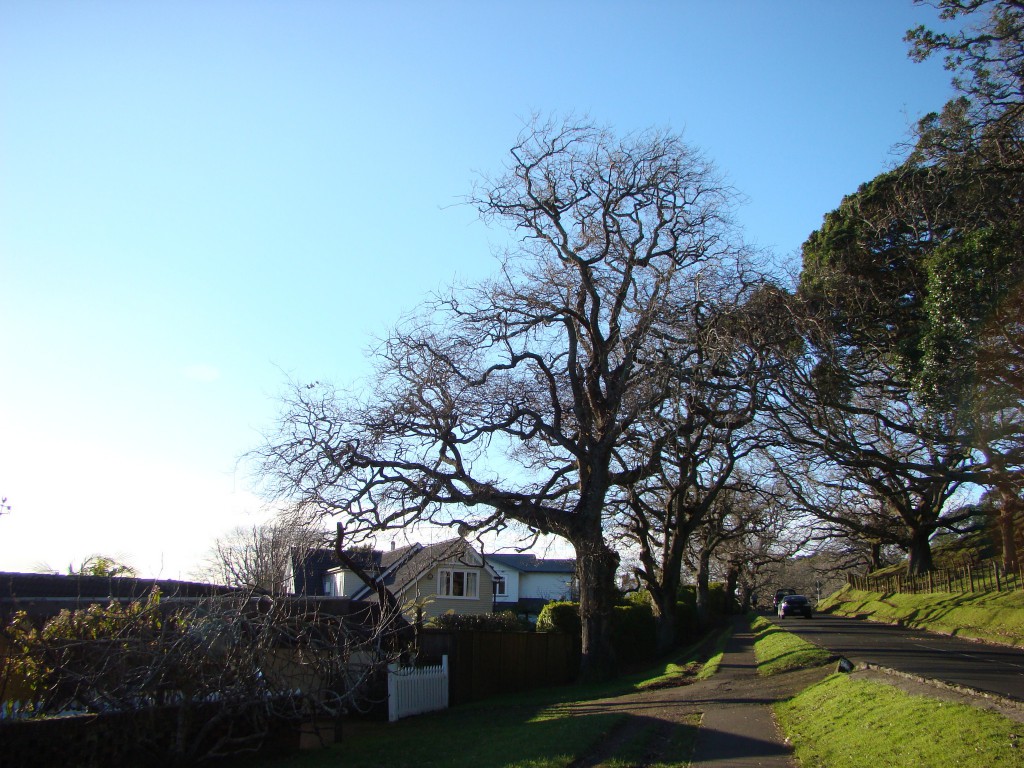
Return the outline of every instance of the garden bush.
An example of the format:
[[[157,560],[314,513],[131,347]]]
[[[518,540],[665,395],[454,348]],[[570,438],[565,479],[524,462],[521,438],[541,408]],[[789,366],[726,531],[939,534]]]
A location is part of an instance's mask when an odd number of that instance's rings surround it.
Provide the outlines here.
[[[656,644],[655,623],[651,607],[647,601],[629,600],[614,607],[612,619],[612,642],[618,659],[626,664],[654,658]],[[538,632],[557,632],[579,636],[581,630],[578,602],[556,602],[545,605],[538,618],[536,628]]]
[[[551,602],[543,606],[537,620],[536,627],[537,632],[557,632],[579,636],[581,632],[581,624],[578,603],[564,601],[562,602]]]
[[[612,640],[618,660],[623,663],[632,663],[654,659],[656,653],[656,625],[650,603],[630,602],[615,606],[612,621]]]
[[[456,614],[449,612],[431,619],[428,626],[440,629],[451,630],[511,631],[528,631],[532,628],[528,623],[522,620],[512,610],[506,610],[498,613],[469,615]]]

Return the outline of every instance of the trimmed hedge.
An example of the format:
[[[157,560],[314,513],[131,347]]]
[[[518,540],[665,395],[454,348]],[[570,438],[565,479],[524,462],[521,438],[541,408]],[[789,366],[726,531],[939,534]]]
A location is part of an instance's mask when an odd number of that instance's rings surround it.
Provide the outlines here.
[[[448,630],[516,631],[529,631],[532,626],[518,618],[514,611],[507,610],[498,613],[488,614],[464,615],[449,612],[438,616],[430,620],[427,626]]]
[[[555,632],[579,636],[582,629],[578,603],[566,601],[550,602],[543,606],[536,622],[536,632]]]
[[[612,618],[612,640],[618,660],[624,663],[630,663],[650,660],[656,656],[656,623],[651,606],[647,603],[631,603],[615,606]]]
[[[655,659],[657,643],[657,625],[649,599],[646,592],[631,593],[622,603],[614,607],[612,619],[612,641],[618,659],[627,664]],[[543,606],[535,626],[537,632],[555,632],[579,636],[581,629],[578,602],[553,602]],[[679,599],[675,608],[675,636],[677,645],[684,645],[695,640],[702,633],[697,620],[695,587],[685,586],[680,589]],[[709,613],[713,616],[727,615],[728,602],[723,583],[712,583],[709,590]]]
[[[656,644],[655,623],[650,604],[631,601],[614,607],[612,618],[612,640],[618,660],[627,663],[647,660],[654,657]],[[578,602],[555,602],[544,605],[538,618],[536,628],[538,632],[554,632],[578,636],[582,630]]]

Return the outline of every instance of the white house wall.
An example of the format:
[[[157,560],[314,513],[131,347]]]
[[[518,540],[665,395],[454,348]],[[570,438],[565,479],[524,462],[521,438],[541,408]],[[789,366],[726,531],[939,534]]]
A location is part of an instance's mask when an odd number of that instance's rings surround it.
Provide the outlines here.
[[[571,595],[571,574],[532,573],[526,572],[519,574],[518,593],[515,599],[526,598],[540,598],[548,600],[569,600]]]
[[[517,602],[520,598],[520,571],[504,566],[490,560],[490,565],[497,574],[505,579],[506,594],[497,598],[502,602]]]

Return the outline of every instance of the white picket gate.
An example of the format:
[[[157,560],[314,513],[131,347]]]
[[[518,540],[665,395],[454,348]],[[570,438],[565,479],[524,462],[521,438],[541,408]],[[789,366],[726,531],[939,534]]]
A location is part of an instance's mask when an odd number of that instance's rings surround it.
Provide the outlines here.
[[[440,665],[428,667],[401,667],[397,664],[390,664],[388,668],[388,696],[389,720],[393,722],[403,717],[448,708],[448,658],[445,654]]]

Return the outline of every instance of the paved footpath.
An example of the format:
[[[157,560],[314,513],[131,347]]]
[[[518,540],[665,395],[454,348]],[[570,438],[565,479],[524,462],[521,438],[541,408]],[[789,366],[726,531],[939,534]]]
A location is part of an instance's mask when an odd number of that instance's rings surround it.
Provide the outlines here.
[[[756,766],[787,768],[794,765],[790,757],[791,750],[785,743],[774,720],[770,705],[776,698],[767,689],[759,694],[759,686],[764,680],[757,677],[753,646],[753,636],[742,616],[734,619],[734,632],[728,643],[718,672],[713,679],[715,686],[714,704],[704,711],[694,753],[692,768],[744,768]]]
[[[611,732],[585,756],[573,764],[573,768],[591,768],[605,764],[642,733],[647,733],[649,756],[643,763],[679,764],[679,755],[666,746],[677,729],[692,729],[699,718],[692,768],[748,768],[754,766],[791,768],[790,750],[783,740],[772,717],[771,704],[789,698],[797,692],[823,679],[831,670],[831,666],[789,672],[766,678],[757,676],[753,652],[753,637],[745,617],[735,617],[733,634],[728,643],[718,672],[710,679],[573,705],[573,711],[580,715],[614,713],[625,715],[619,727]]]

